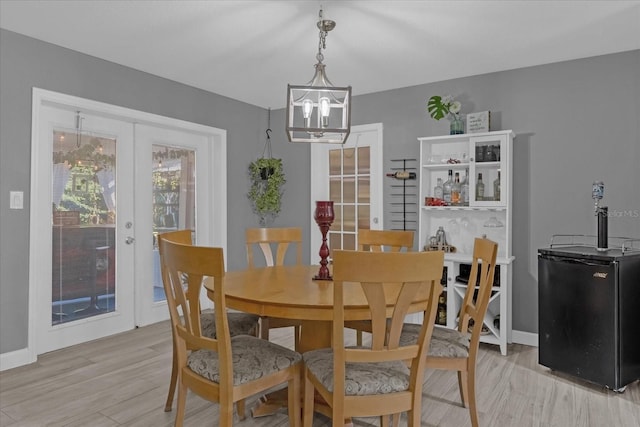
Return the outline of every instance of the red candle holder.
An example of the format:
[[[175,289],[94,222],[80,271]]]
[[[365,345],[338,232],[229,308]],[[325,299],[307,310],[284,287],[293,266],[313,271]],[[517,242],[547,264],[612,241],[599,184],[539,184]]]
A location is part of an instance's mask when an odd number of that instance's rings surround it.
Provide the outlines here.
[[[319,254],[321,258],[320,267],[318,274],[314,276],[314,280],[332,280],[332,276],[329,274],[329,270],[327,266],[330,252],[327,243],[327,237],[326,237],[331,225],[335,218],[333,206],[335,202],[331,201],[316,201],[316,210],[315,208],[314,218],[319,227],[322,234],[322,244],[319,251]]]

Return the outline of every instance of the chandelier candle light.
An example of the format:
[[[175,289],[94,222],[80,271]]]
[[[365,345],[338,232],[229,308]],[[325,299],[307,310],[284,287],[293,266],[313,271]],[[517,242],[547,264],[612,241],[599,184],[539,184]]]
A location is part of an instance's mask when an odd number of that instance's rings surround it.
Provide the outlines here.
[[[304,85],[288,85],[286,115],[286,132],[290,142],[301,142],[344,143],[350,132],[351,86],[343,87],[334,87],[326,76],[322,50],[326,48],[326,36],[337,24],[333,21],[323,19],[323,12],[320,8],[318,25],[319,31],[319,37],[318,52],[316,56],[315,73],[311,81]]]

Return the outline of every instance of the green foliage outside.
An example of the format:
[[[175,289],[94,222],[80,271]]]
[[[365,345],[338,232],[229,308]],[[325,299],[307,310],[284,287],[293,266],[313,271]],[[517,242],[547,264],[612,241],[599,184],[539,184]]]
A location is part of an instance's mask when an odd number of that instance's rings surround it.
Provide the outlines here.
[[[93,166],[75,166],[72,170],[67,183],[58,208],[59,211],[79,211],[81,224],[110,223],[109,213],[102,195],[102,188],[98,180]]]

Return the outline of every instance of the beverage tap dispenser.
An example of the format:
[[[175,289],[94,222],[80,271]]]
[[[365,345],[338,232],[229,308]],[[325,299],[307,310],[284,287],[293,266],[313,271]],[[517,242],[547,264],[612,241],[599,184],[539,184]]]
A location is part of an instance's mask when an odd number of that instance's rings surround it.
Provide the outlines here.
[[[592,197],[594,200],[594,211],[597,218],[597,251],[604,251],[608,250],[608,207],[599,205],[600,200],[603,198],[604,192],[604,183],[601,181],[597,181],[593,183],[592,192]]]

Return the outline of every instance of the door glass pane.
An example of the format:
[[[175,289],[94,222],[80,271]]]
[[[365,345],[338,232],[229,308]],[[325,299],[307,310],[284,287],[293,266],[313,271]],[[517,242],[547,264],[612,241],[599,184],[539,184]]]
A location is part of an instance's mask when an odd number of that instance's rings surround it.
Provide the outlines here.
[[[335,202],[339,201],[342,199],[341,195],[341,191],[342,181],[340,177],[333,177],[333,176],[329,178],[330,188],[329,187],[330,195],[330,200],[332,200]]]
[[[86,133],[59,129],[53,131],[52,156],[52,307],[52,325],[64,323],[114,311],[116,306],[115,257],[116,250],[115,235],[116,209],[116,139]]]
[[[334,220],[331,226],[330,227],[330,233],[334,231],[336,232],[340,232],[343,228],[342,219],[342,212],[343,208],[342,204],[334,204]]]
[[[370,176],[358,177],[358,203],[366,203],[366,204],[370,203]]]
[[[368,205],[359,205],[358,210],[358,229],[369,229],[370,227],[370,206]]]
[[[342,155],[342,149],[329,150],[329,175],[333,176],[334,175],[340,175],[342,171],[342,163],[341,159]]]
[[[343,180],[344,193],[343,198],[344,203],[355,203],[355,194],[356,190],[355,185],[355,181],[354,177],[344,177]]]
[[[346,231],[352,231],[352,232],[356,231],[356,219],[355,221],[356,216],[355,214],[356,210],[356,206],[350,205],[345,205],[343,209],[343,230]]]
[[[181,148],[154,144],[152,148],[152,167],[153,239],[154,243],[153,252],[153,288],[154,302],[166,300],[162,282],[157,239],[157,235],[166,232],[181,229],[192,229],[192,242],[195,243],[195,151]]]
[[[366,146],[367,147],[358,147],[358,174],[370,174],[370,147]]]
[[[355,174],[355,166],[356,162],[355,149],[353,148],[343,149],[344,155],[343,153],[344,163],[343,174],[347,175],[351,175]]]

